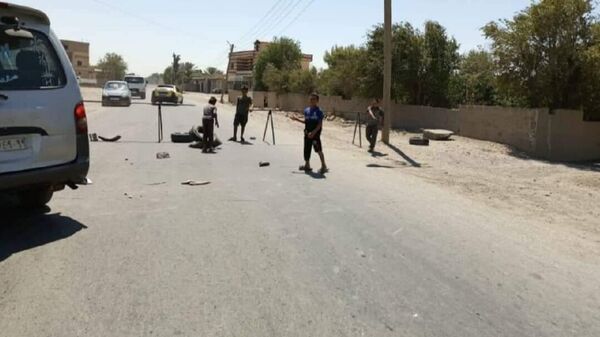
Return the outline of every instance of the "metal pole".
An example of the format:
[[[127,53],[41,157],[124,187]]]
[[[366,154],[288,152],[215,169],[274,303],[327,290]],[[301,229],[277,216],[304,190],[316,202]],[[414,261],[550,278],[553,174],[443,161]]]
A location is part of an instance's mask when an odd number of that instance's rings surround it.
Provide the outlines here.
[[[163,132],[162,117],[161,102],[159,102],[158,105],[158,143],[161,143],[163,139]]]
[[[271,110],[270,109],[269,114],[271,121],[271,125],[273,141],[273,145],[276,145],[275,137],[274,124],[274,118]]]
[[[385,144],[389,144],[390,140],[391,120],[392,120],[391,101],[392,71],[392,0],[384,0],[384,9],[385,13],[384,24],[384,73],[383,102],[383,108],[385,113],[383,130],[382,135],[382,140]]]
[[[224,102],[224,96],[226,90],[228,93],[229,84],[229,78],[231,63],[231,56],[233,52],[234,48],[234,44],[232,44],[228,42],[230,46],[230,50],[228,59],[228,63],[226,73],[225,86],[226,87],[222,88],[220,103],[223,104]]]
[[[358,119],[359,137],[359,147],[362,148],[362,127],[361,114],[362,113],[358,112]]]

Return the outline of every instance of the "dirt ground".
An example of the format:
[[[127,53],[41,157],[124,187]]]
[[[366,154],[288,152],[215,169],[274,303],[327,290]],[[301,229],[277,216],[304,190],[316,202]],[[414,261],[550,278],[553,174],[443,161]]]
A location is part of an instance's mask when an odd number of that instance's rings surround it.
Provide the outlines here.
[[[600,243],[596,238],[600,237],[600,163],[577,164],[555,163],[533,159],[507,145],[452,135],[451,141],[433,141],[426,147],[409,145],[409,138],[420,134],[395,129],[391,136],[391,147],[379,142],[373,160],[373,166],[385,169],[402,169],[402,173],[416,176],[427,181],[456,191],[468,197],[511,213],[515,216],[547,224],[549,231],[558,226],[562,229],[571,227],[581,236],[592,234],[595,243]],[[347,121],[340,118],[327,122],[324,137],[329,146],[345,147],[360,154],[368,155],[366,151],[368,147],[362,127],[362,148],[351,145],[355,126],[353,121]]]

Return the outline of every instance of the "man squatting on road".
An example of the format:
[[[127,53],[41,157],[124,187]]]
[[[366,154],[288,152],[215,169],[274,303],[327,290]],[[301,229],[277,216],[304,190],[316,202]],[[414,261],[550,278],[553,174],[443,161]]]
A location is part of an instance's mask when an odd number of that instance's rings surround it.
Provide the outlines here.
[[[320,138],[323,126],[324,114],[318,105],[319,101],[319,97],[316,93],[310,94],[309,105],[304,111],[304,120],[295,116],[289,117],[295,121],[300,122],[305,124],[304,137],[304,156],[305,164],[300,167],[300,170],[307,171],[311,171],[312,169],[310,163],[311,152],[313,147],[315,151],[319,156],[321,161],[321,168],[319,172],[322,174],[326,173],[328,170],[322,148],[322,143]]]
[[[373,152],[376,144],[379,128],[383,126],[384,111],[380,107],[380,99],[376,97],[373,101],[371,106],[369,106],[367,112],[368,112],[367,116],[366,137],[370,144],[368,152]]]
[[[238,97],[236,107],[236,112],[234,120],[234,134],[230,141],[237,141],[237,134],[238,126],[241,126],[241,135],[240,142],[245,143],[244,135],[246,126],[248,121],[249,114],[252,110],[253,101],[248,95],[248,87],[244,86],[242,89],[242,96]]]
[[[202,153],[214,153],[213,143],[214,145],[214,126],[220,127],[217,116],[217,110],[216,106],[217,100],[214,96],[209,99],[209,104],[204,107],[203,112],[203,149]]]

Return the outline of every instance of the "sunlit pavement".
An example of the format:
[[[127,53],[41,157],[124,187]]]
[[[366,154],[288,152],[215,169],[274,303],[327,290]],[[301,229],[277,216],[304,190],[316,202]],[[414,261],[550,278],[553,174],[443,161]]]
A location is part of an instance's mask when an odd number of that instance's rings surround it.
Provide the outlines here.
[[[296,172],[302,158],[302,128],[276,118],[277,146],[261,142],[266,115],[262,111],[252,115],[246,138],[254,145],[225,142],[232,134],[233,107],[219,105],[222,128],[216,131],[225,144],[215,155],[206,155],[183,144],[172,144],[168,138],[171,132],[184,131],[201,122],[201,107],[209,96],[187,94],[185,106],[165,106],[163,110],[165,142],[157,144],[157,107],[138,101],[129,108],[104,108],[88,102],[90,131],[106,137],[123,136],[119,143],[92,143],[91,186],[57,194],[47,210],[34,215],[8,211],[0,220],[0,336],[491,336],[600,336],[600,261],[549,239],[541,228],[402,173],[402,169],[368,168],[369,160],[336,144],[324,144],[331,171],[325,178]],[[205,186],[185,186],[180,183],[189,180],[212,182]],[[170,159],[156,159],[157,152],[169,152]],[[259,168],[260,161],[271,162],[271,167]]]

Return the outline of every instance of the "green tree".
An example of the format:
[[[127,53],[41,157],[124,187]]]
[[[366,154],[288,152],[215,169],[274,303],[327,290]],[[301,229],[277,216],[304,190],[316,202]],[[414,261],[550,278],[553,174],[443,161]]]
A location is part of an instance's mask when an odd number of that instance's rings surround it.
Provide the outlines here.
[[[257,58],[254,68],[254,82],[255,90],[274,90],[265,81],[264,76],[269,64],[275,69],[279,70],[281,73],[281,79],[283,80],[290,76],[286,75],[293,71],[301,68],[302,54],[299,43],[289,38],[283,37],[279,38],[275,38],[273,42],[260,52]],[[282,85],[277,88],[280,89],[288,85]],[[273,69],[271,69],[272,75],[275,75]]]
[[[347,47],[336,46],[325,53],[324,60],[329,67],[320,74],[319,86],[322,92],[329,95],[338,95],[350,99],[359,92],[362,80],[364,76],[364,65],[367,58],[367,54],[365,49],[351,45]]]
[[[122,80],[127,72],[128,66],[121,55],[114,53],[107,53],[98,61],[97,67],[102,70],[102,72],[107,80]]]
[[[220,75],[224,74],[223,71],[220,70],[215,67],[207,67],[204,72],[207,74],[212,75]]]
[[[516,102],[533,107],[566,108],[579,108],[581,101],[580,95],[584,84],[583,68],[588,50],[592,43],[592,26],[595,21],[592,0],[543,0],[534,3],[516,15],[513,19],[490,23],[483,28],[484,35],[492,41],[492,53],[497,62],[499,75],[499,85],[502,95],[515,98]]]
[[[296,93],[309,94],[317,91],[318,76],[319,76],[318,72],[316,68],[313,67],[309,70],[299,69],[291,72],[289,75],[289,87],[290,91]]]
[[[277,68],[270,62],[266,67],[263,74],[262,81],[265,87],[269,90],[274,91],[281,94],[284,93],[289,92],[289,73],[288,73]]]
[[[162,76],[165,84],[175,84],[175,78],[172,66],[168,66],[164,71]]]
[[[159,73],[154,73],[145,79],[151,84],[161,84],[163,81],[163,75]]]
[[[461,57],[459,62],[458,71],[454,73],[450,80],[450,92],[449,96],[452,106],[463,104],[486,105],[498,104],[495,71],[495,65],[492,56],[489,51],[481,50],[474,50]]]
[[[423,66],[425,78],[425,86],[423,91],[424,97],[420,103],[434,106],[445,107],[450,106],[449,97],[449,89],[450,79],[457,67],[459,58],[458,53],[458,44],[455,39],[447,36],[445,28],[436,22],[428,21],[425,26],[425,30],[423,38],[424,44]]]
[[[181,67],[181,77],[182,83],[189,83],[192,81],[192,77],[195,71],[196,71],[196,67],[193,63],[189,62],[184,62]]]
[[[173,54],[172,56],[173,60],[171,65],[171,69],[172,73],[171,76],[173,84],[178,85],[181,83],[181,66],[180,62],[181,60],[181,56],[174,53]]]

